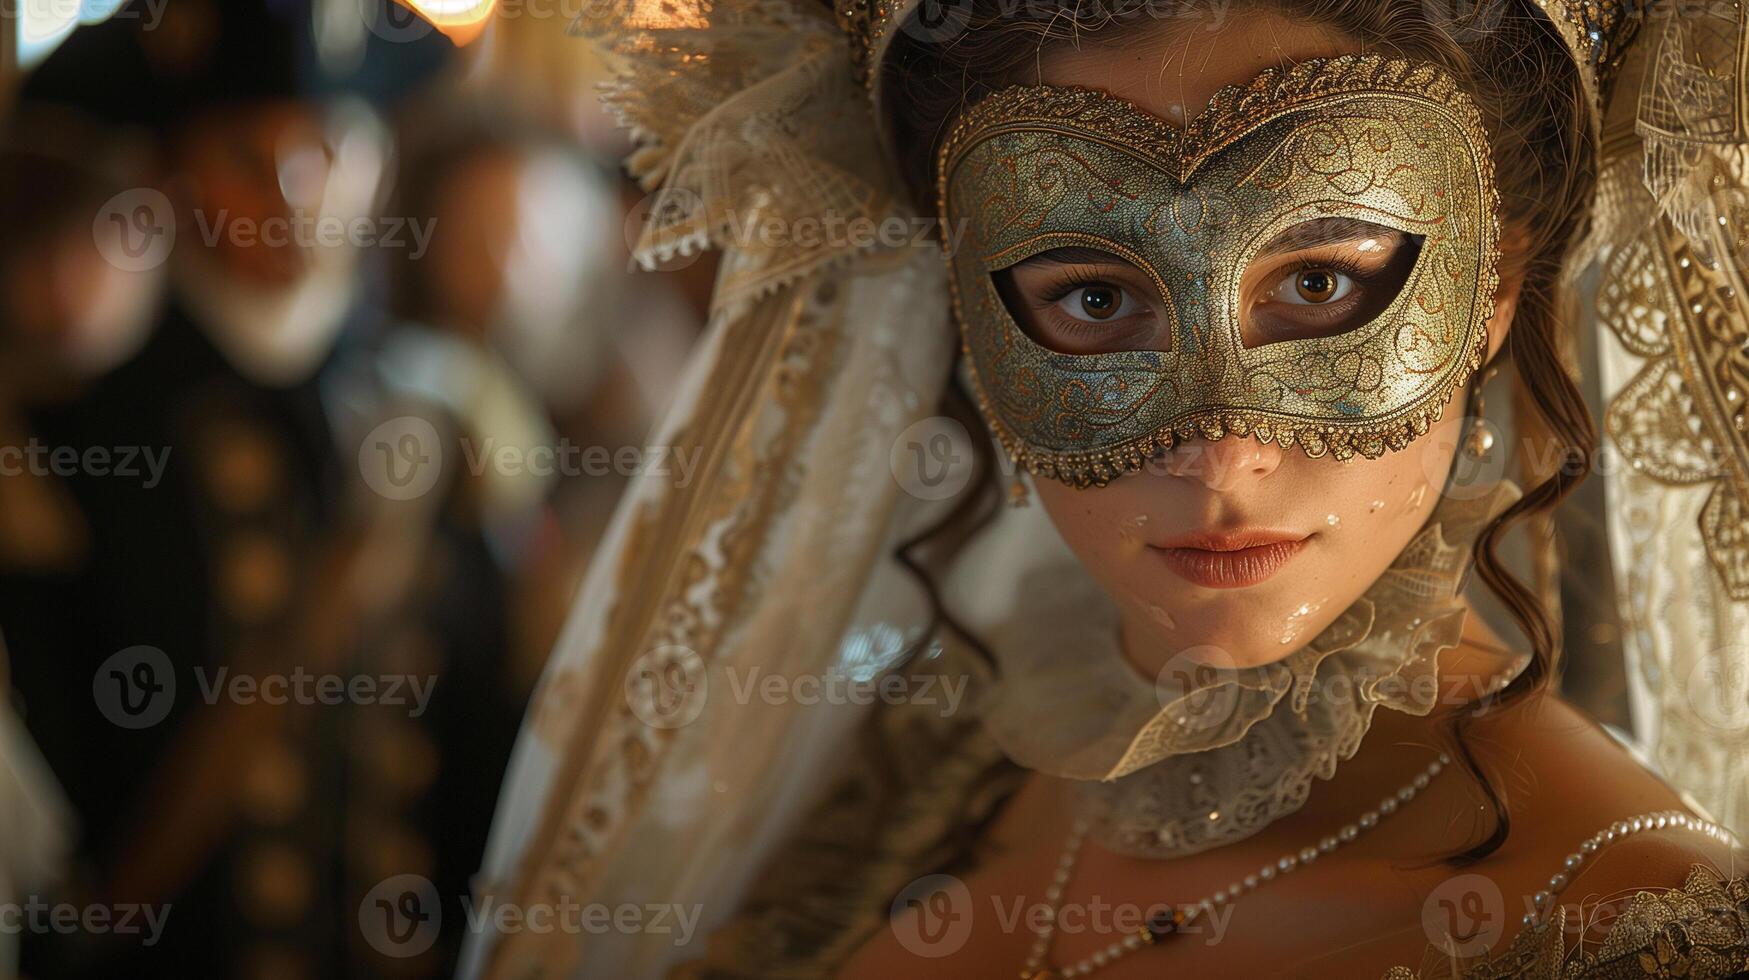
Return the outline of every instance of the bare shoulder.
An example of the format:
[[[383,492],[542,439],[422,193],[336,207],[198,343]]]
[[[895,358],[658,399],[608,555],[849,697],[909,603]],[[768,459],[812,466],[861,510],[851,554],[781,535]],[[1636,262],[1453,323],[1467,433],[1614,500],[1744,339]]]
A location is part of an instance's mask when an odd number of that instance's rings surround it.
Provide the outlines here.
[[[1684,805],[1679,793],[1647,766],[1636,751],[1583,711],[1554,694],[1538,694],[1517,703],[1476,715],[1463,730],[1465,745],[1486,770],[1511,813],[1556,832],[1584,829],[1602,818],[1614,819]]]
[[[1656,948],[1659,930],[1712,919],[1721,907],[1742,920],[1712,950],[1721,962],[1737,964],[1724,977],[1749,964],[1749,883],[1743,880],[1745,853],[1642,762],[1635,752],[1583,712],[1557,697],[1539,696],[1471,722],[1464,740],[1497,794],[1507,822],[1505,842],[1481,861],[1455,871],[1434,890],[1463,891],[1449,904],[1454,911],[1451,934],[1441,946],[1467,935],[1471,949],[1513,971],[1533,963],[1564,962],[1576,977],[1604,976],[1609,957],[1670,956],[1676,951]],[[1489,973],[1484,967],[1475,976],[1519,976],[1513,972]]]

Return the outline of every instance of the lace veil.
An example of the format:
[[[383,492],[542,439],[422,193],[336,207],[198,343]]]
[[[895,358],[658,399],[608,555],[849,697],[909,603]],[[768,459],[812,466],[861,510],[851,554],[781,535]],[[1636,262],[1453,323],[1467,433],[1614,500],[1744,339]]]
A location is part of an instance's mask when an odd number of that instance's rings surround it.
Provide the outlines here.
[[[550,660],[507,775],[480,885],[479,902],[550,912],[597,897],[702,908],[706,930],[826,784],[839,746],[866,709],[821,698],[765,697],[760,680],[873,676],[918,637],[927,614],[920,594],[890,556],[938,503],[902,488],[903,433],[932,416],[953,359],[943,270],[935,249],[912,246],[914,219],[902,206],[851,73],[843,35],[827,9],[787,0],[662,4],[617,0],[597,5],[575,25],[622,73],[605,98],[636,138],[630,170],[656,193],[636,257],[645,264],[676,261],[707,247],[722,251],[710,322],[654,441],[700,458],[689,481],[652,473],[636,478],[587,574],[571,618]],[[680,951],[669,935],[560,931],[479,935],[464,954],[463,975],[655,976]]]
[[[1582,330],[1594,343],[1608,442],[1598,464],[1608,502],[1601,522],[1615,569],[1614,592],[1634,730],[1655,764],[1717,819],[1742,833],[1749,825],[1749,611],[1749,319],[1741,300],[1749,239],[1749,89],[1749,37],[1742,5],[1657,5],[1643,15],[1623,6],[1624,28],[1604,69],[1619,74],[1600,120],[1599,188],[1591,235],[1569,270],[1580,289]]]

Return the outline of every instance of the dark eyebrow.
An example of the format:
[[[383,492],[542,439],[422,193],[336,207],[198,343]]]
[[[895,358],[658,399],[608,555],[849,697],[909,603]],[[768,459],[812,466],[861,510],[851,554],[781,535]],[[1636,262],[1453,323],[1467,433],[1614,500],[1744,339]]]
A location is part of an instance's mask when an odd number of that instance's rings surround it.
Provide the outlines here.
[[[1374,223],[1355,218],[1338,216],[1311,220],[1289,227],[1278,234],[1261,250],[1260,254],[1273,254],[1369,238],[1382,239],[1391,245],[1406,236],[1403,232]]]

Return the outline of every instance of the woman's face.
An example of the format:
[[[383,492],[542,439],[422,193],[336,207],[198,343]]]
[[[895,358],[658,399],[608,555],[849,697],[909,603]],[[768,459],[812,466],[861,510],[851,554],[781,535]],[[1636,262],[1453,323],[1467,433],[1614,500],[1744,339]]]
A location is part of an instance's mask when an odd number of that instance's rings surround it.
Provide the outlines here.
[[[1280,659],[1313,638],[1368,588],[1399,554],[1435,507],[1460,440],[1465,390],[1458,390],[1440,422],[1401,451],[1340,461],[1245,438],[1191,439],[1148,467],[1096,489],[1076,489],[1046,478],[1032,481],[1057,529],[1122,609],[1125,649],[1137,666],[1154,671],[1180,654],[1216,666],[1251,666]],[[1221,86],[1246,82],[1267,67],[1361,51],[1352,40],[1259,10],[1226,23],[1178,21],[1120,48],[1054,49],[1041,62],[1042,84],[1103,89],[1171,122],[1194,117]],[[1336,333],[1370,319],[1390,301],[1414,264],[1415,243],[1398,232],[1353,221],[1328,220],[1289,230],[1245,271],[1240,289],[1247,344]],[[1137,269],[1102,253],[1065,249],[1040,254],[1009,269],[999,284],[1006,302],[1025,331],[1049,348],[1079,354],[1151,348],[1166,327],[1163,303]],[[1506,280],[1497,294],[1487,353],[1496,352],[1511,319],[1518,283]]]

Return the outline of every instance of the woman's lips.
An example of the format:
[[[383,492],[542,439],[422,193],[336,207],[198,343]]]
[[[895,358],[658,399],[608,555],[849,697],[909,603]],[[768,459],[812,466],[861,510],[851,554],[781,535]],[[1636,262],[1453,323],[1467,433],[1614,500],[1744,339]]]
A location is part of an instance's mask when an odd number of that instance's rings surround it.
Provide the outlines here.
[[[1178,539],[1168,544],[1151,546],[1173,571],[1191,583],[1210,588],[1242,588],[1262,583],[1275,575],[1277,571],[1302,550],[1309,538],[1293,536],[1277,532],[1239,531],[1216,535],[1200,534]]]

